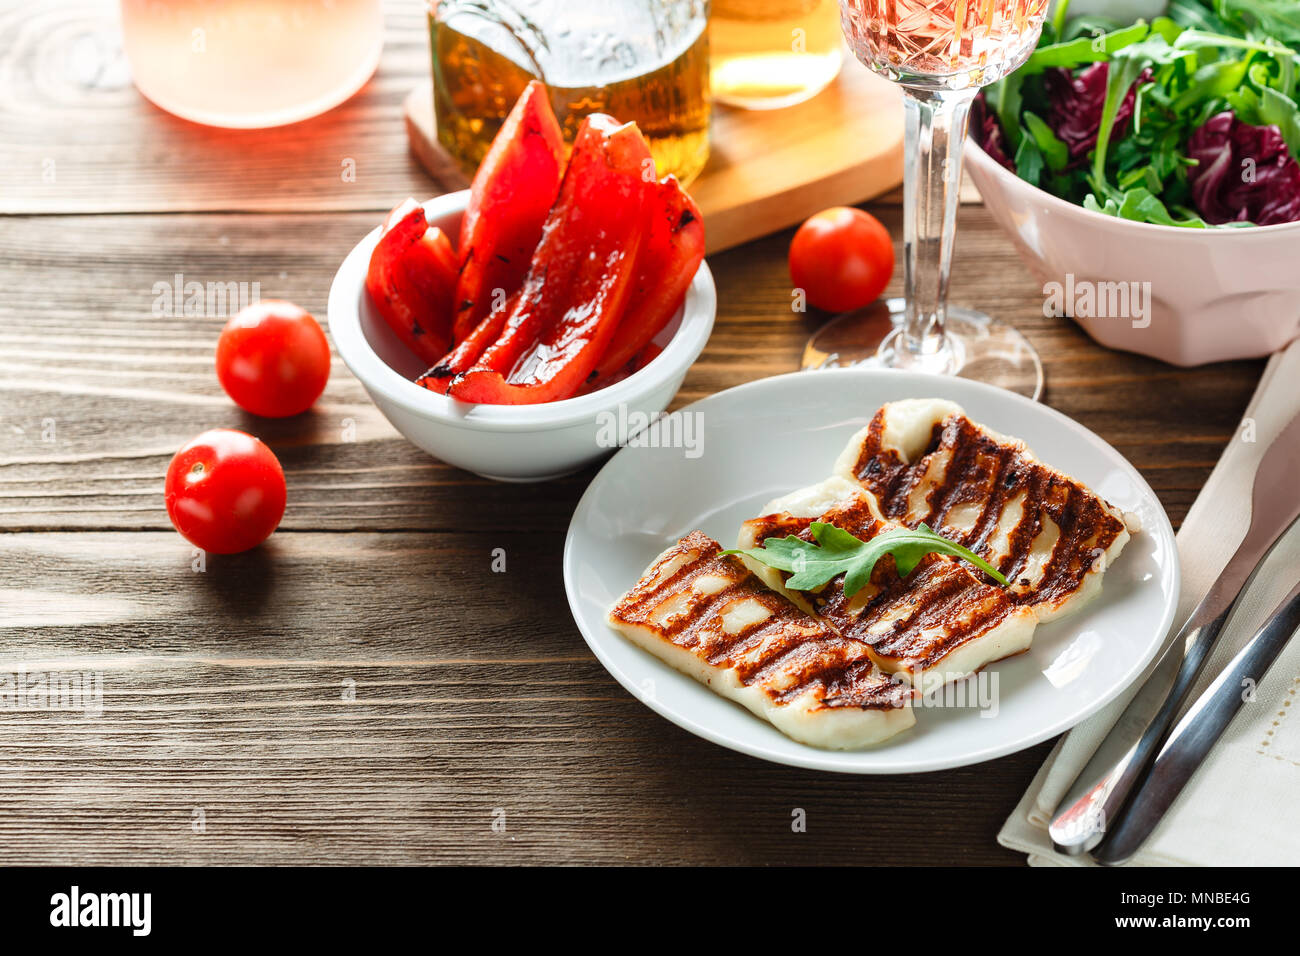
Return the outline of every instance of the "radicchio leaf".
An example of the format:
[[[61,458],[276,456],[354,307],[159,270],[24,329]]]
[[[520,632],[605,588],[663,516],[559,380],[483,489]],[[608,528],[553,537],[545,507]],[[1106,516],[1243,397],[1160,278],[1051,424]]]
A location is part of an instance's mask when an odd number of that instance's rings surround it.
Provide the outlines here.
[[[977,96],[972,106],[970,117],[970,134],[983,151],[1001,165],[1013,173],[1017,172],[1015,164],[1011,158],[1005,134],[994,111],[988,107],[983,90]]]
[[[1065,68],[1053,68],[1044,72],[1043,80],[1049,103],[1046,121],[1056,134],[1069,148],[1072,165],[1080,165],[1083,159],[1096,145],[1106,96],[1109,67],[1108,62],[1098,62],[1075,73]],[[1133,116],[1137,86],[1152,80],[1152,71],[1148,68],[1143,70],[1120,104],[1111,138],[1112,143],[1122,136]]]
[[[1187,155],[1198,163],[1188,169],[1188,180],[1195,206],[1203,218],[1209,223],[1248,222],[1263,226],[1300,220],[1300,166],[1291,155],[1277,125],[1255,126],[1240,122],[1230,110],[1213,116],[1191,135],[1187,145]]]

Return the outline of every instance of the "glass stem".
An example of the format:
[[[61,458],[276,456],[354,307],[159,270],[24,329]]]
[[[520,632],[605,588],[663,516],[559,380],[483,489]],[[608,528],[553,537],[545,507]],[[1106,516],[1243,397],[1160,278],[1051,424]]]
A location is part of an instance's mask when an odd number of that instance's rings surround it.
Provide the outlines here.
[[[905,88],[904,229],[904,274],[906,310],[904,326],[893,343],[896,365],[939,372],[950,372],[959,358],[952,354],[952,347],[944,333],[947,293],[961,177],[962,157],[970,107],[977,91],[973,89],[956,91]]]

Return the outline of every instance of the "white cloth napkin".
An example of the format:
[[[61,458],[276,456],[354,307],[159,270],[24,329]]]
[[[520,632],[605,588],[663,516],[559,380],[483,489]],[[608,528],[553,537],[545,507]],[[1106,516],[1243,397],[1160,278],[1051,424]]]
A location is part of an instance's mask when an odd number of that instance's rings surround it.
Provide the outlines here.
[[[1255,701],[1246,703],[1164,819],[1129,865],[1294,865],[1300,862],[1300,655],[1300,637],[1289,643],[1256,690]],[[1250,510],[1250,495],[1257,464],[1274,437],[1300,410],[1300,344],[1299,340],[1270,359],[1242,423],[1189,512],[1177,536],[1182,566],[1182,591],[1172,637],[1216,578],[1246,533]],[[1058,854],[1052,848],[1046,829],[1057,804],[1145,678],[1109,706],[1064,735],[997,836],[1003,846],[1029,854],[1030,865],[1093,865],[1089,859]],[[1239,603],[1189,700],[1194,700],[1232,658],[1300,578],[1300,527],[1298,523],[1275,549]]]

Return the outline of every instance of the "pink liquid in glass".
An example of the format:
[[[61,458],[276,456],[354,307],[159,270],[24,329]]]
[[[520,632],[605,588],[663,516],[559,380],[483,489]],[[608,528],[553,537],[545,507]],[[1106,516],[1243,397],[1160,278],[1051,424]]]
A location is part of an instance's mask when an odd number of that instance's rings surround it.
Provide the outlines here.
[[[316,115],[347,99],[365,83],[376,67],[382,45],[383,19],[379,0],[122,0],[121,9],[125,49],[137,89],[158,106],[186,119],[214,126],[248,128],[281,125]]]
[[[1049,0],[842,0],[845,35],[858,58],[873,69],[905,79],[907,75],[938,76],[975,74],[973,85],[986,85],[1018,66],[1036,43]]]

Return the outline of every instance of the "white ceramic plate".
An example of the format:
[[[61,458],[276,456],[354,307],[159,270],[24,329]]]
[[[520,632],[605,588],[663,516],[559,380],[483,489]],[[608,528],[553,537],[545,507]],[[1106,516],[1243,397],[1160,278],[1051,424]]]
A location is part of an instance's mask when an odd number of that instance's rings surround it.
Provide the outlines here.
[[[697,428],[693,434],[678,417],[672,430],[661,420],[645,433],[652,447],[623,447],[598,474],[576,508],[567,536],[563,571],[569,602],[579,628],[598,659],[623,686],[664,717],[705,739],[753,756],[795,766],[850,773],[894,773],[928,771],[976,763],[1021,750],[1067,730],[1114,699],[1150,662],[1170,627],[1178,597],[1179,567],[1172,529],[1158,499],[1135,469],[1116,451],[1091,432],[1052,409],[1009,392],[967,380],[879,370],[839,369],[777,376],[721,392],[681,410]],[[1038,628],[1029,652],[988,666],[982,691],[996,690],[995,707],[916,707],[916,726],[872,749],[848,752],[821,750],[790,740],[764,721],[631,644],[607,626],[604,614],[659,552],[696,527],[730,547],[741,524],[777,495],[824,479],[848,438],[889,400],[938,396],[961,404],[972,419],[1024,440],[1041,460],[1081,480],[1112,503],[1141,517],[1143,527],[1105,576],[1101,596],[1077,614]],[[691,439],[689,447],[653,447],[676,435]]]

